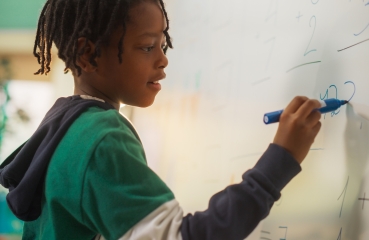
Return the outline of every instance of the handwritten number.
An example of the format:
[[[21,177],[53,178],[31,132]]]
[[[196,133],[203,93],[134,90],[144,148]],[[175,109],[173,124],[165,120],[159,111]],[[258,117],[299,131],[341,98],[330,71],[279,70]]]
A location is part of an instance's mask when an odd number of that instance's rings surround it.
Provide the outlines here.
[[[328,89],[327,88],[325,95],[322,97],[320,93],[320,100],[323,100],[328,99]]]
[[[336,94],[335,95],[336,97],[334,98],[338,99],[338,91],[336,86],[334,85],[332,85],[328,88],[334,87],[335,89]],[[336,116],[334,115],[339,115],[337,114],[341,111],[339,110],[337,111],[335,111],[331,112],[331,117]]]
[[[309,53],[317,51],[318,50],[314,49],[308,50],[310,46],[312,40],[315,33],[316,25],[316,19],[315,15],[311,17],[309,25],[311,26],[309,27],[312,27],[312,23],[311,25],[313,18],[314,20],[314,28],[313,33],[310,40],[308,45],[304,54],[304,56],[308,55]]]
[[[341,207],[340,214],[339,213],[339,218],[341,218],[343,206],[345,198],[345,196],[346,194],[349,181],[349,177],[348,177],[345,187],[343,191],[337,200],[337,201],[343,196]]]
[[[278,8],[278,0],[270,0],[270,3],[266,19],[265,21],[268,22],[272,17],[277,15],[278,11],[277,12]],[[274,10],[271,9],[273,9],[274,1],[275,3]],[[276,20],[276,17],[275,18]]]
[[[342,228],[343,227],[341,227],[338,238],[337,239],[337,240],[341,240]]]
[[[287,240],[287,235],[288,227],[284,226],[280,226],[279,228],[281,229],[285,229],[285,233],[284,238],[280,238],[280,240]]]
[[[338,96],[338,91],[336,85],[330,85],[329,88],[330,88],[334,87],[335,89],[336,95],[335,93],[336,96],[336,100]]]
[[[351,100],[354,96],[356,92],[356,87],[354,82],[350,81],[347,81],[343,84],[347,85],[345,84],[352,84],[354,87],[354,91],[352,95],[347,101],[351,101]]]
[[[327,90],[326,90],[324,95],[320,94],[320,100],[330,99],[329,98],[329,90],[332,88],[336,89],[335,90],[335,98],[338,99],[338,90],[337,86],[332,84],[332,86],[331,84]],[[351,99],[355,96],[356,92],[356,86],[354,82],[352,81],[346,81],[344,84],[344,85],[351,84],[353,85],[353,92],[351,96],[347,101],[351,101]],[[336,111],[331,112],[331,117],[335,117],[334,116],[339,114],[340,112],[340,110],[336,110]],[[324,119],[326,115],[327,114],[324,114]]]
[[[329,98],[329,90],[330,88],[334,88],[335,90],[335,98],[338,99],[338,90],[336,86],[337,85],[330,85],[328,89],[326,91],[324,96],[322,97],[321,93],[320,96],[320,100],[330,99]],[[331,112],[331,117],[335,116],[335,115],[339,114],[340,110],[335,111]],[[327,114],[324,114],[324,119],[326,115]]]
[[[329,91],[327,88],[325,95],[322,97],[320,93],[320,100],[323,100],[328,99],[328,95]],[[324,120],[326,116],[326,112],[324,115]]]

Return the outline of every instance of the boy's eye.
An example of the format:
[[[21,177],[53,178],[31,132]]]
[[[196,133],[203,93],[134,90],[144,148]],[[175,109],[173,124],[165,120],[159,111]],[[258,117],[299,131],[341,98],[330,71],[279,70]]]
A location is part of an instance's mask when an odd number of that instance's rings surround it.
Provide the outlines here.
[[[141,48],[141,49],[146,52],[150,52],[156,47],[153,46],[149,46],[151,47],[147,47]],[[167,50],[168,46],[167,44],[163,44],[162,46],[161,44],[161,49],[165,51]]]
[[[154,46],[150,46],[152,47],[146,47],[141,49],[144,50],[146,52],[151,52],[153,50]]]

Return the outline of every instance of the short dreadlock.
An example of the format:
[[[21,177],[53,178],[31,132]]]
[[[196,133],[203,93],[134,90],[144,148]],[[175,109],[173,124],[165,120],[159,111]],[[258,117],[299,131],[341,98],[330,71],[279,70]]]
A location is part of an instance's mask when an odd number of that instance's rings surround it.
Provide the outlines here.
[[[50,70],[52,42],[54,42],[58,50],[58,57],[64,61],[66,66],[64,72],[67,73],[69,69],[76,69],[79,76],[81,73],[81,69],[76,63],[77,57],[83,54],[88,41],[94,42],[96,47],[94,53],[89,60],[92,65],[97,66],[95,58],[101,56],[101,45],[109,45],[109,38],[114,30],[119,26],[123,26],[123,33],[120,39],[118,46],[119,51],[118,58],[121,64],[123,50],[122,45],[124,36],[126,32],[126,24],[129,19],[128,15],[130,8],[145,1],[159,2],[166,20],[167,26],[164,32],[167,44],[164,53],[169,47],[172,48],[172,43],[168,32],[169,28],[169,20],[165,9],[163,0],[48,0],[42,10],[39,20],[33,53],[41,67],[35,74],[47,74]],[[78,52],[77,44],[80,37],[85,37],[86,41],[84,47]]]

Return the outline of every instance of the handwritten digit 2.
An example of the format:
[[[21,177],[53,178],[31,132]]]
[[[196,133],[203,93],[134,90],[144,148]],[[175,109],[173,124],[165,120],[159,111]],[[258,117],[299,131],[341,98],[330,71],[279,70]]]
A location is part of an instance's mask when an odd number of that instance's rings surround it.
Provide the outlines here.
[[[316,24],[317,23],[315,15],[314,14],[311,18],[309,23],[310,27],[312,27],[311,24],[311,23],[314,18],[314,26],[313,35],[312,33],[311,38],[307,47],[305,51],[304,56],[308,55],[309,53],[317,51],[318,50],[314,49],[308,50],[309,48],[314,35],[315,34]]]
[[[352,84],[354,87],[354,91],[352,95],[347,101],[351,101],[351,100],[354,96],[356,92],[356,87],[354,82],[350,81],[347,81],[343,84],[347,85],[345,84]]]

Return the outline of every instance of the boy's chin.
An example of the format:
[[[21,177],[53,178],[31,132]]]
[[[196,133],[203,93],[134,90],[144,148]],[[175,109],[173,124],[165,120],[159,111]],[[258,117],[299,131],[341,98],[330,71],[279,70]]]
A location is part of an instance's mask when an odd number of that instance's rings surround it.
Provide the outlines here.
[[[153,105],[154,101],[155,100],[151,101],[150,103],[145,104],[141,106],[138,107],[144,108],[151,107],[149,106]]]
[[[151,106],[151,104],[152,106],[155,100],[155,98],[148,100],[133,104],[126,104],[129,105],[142,108],[146,108]]]

